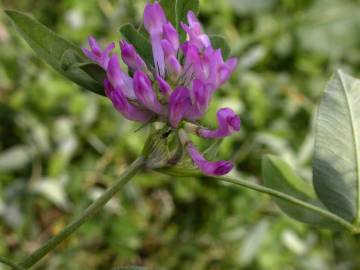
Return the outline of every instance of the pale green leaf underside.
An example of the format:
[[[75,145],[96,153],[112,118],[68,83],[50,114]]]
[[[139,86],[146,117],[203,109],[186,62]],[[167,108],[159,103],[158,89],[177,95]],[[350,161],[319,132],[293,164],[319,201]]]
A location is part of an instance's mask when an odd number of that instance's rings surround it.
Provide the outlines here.
[[[311,183],[305,181],[296,175],[292,168],[286,163],[276,156],[268,155],[263,158],[262,163],[262,173],[264,180],[264,185],[270,188],[281,192],[298,199],[306,203],[310,204],[319,208],[324,209],[324,207],[320,201],[316,197]],[[318,225],[334,229],[338,229],[340,227],[332,221],[311,210],[290,202],[277,198],[273,198],[282,211],[291,217],[299,221],[315,225]]]
[[[316,122],[315,153],[313,167],[313,178],[314,186],[319,198],[330,211],[339,216],[349,221],[359,220],[359,184],[360,180],[359,171],[360,167],[359,162],[360,151],[359,147],[360,133],[360,81],[340,71],[338,71],[327,86],[318,111]]]

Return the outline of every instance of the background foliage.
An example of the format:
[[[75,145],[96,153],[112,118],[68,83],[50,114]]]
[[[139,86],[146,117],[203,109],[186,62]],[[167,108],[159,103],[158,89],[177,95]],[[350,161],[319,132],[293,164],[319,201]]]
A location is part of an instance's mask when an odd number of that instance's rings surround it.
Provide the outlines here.
[[[137,175],[126,188],[108,204],[104,211],[38,265],[37,269],[109,269],[125,265],[141,265],[157,269],[360,269],[360,239],[344,233],[331,233],[298,223],[281,214],[268,196],[202,179],[171,177],[152,172]],[[141,151],[146,131],[134,132],[137,127],[119,116],[106,99],[81,90],[46,66],[21,39],[1,11],[0,16],[0,254],[17,259],[34,250],[48,238],[56,233],[104,190]],[[241,114],[242,128],[241,133],[224,140],[219,156],[234,159],[237,169],[233,173],[249,181],[261,182],[261,156],[267,153],[279,155],[292,164],[304,178],[311,180],[310,166],[313,154],[312,120],[316,105],[330,76],[338,67],[360,77],[360,2],[347,0],[228,0],[224,1],[204,0],[201,4],[200,16],[208,33],[223,34],[231,45],[233,54],[239,57],[240,65],[232,80],[217,93],[206,120],[211,127],[217,109],[226,104]],[[140,23],[144,1],[120,0],[36,0],[0,1],[0,8],[14,8],[31,13],[43,23],[75,43],[84,45],[89,34],[102,38],[103,43],[120,38],[119,27],[126,22]],[[208,143],[198,141],[204,148]]]

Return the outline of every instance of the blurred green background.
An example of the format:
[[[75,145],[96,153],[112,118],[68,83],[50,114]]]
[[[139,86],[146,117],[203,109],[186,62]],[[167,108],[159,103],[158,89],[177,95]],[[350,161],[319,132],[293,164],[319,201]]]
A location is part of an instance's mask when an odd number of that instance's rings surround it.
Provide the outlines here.
[[[16,32],[2,11],[3,8],[13,8],[28,12],[66,38],[80,45],[85,45],[87,36],[91,34],[101,39],[101,43],[120,39],[119,26],[126,22],[140,23],[145,1],[123,0],[2,0],[0,7],[0,254],[16,260],[35,250],[47,239],[58,232],[76,216],[108,186],[140,152],[146,131],[134,132],[138,126],[123,119],[106,99],[84,91],[62,77],[39,60]],[[38,264],[34,269],[110,269],[126,265],[139,265],[155,269],[312,269],[360,269],[360,239],[345,233],[332,233],[295,222],[281,214],[269,197],[252,191],[203,179],[171,177],[154,172],[146,172],[138,175],[116,196],[99,215],[85,225],[72,237]],[[301,176],[310,181],[313,145],[312,120],[326,82],[337,68],[343,69],[356,77],[360,77],[360,1],[340,0],[202,0],[200,18],[207,32],[224,35],[229,42],[233,54],[239,57],[239,67],[229,83],[218,91],[204,122],[213,125],[216,109],[227,105],[241,114],[242,124],[241,132],[223,141],[219,157],[236,161],[236,170],[232,174],[247,180],[262,183],[260,164],[262,154],[271,153],[282,156],[295,167]],[[198,141],[199,148],[205,148],[209,143]]]

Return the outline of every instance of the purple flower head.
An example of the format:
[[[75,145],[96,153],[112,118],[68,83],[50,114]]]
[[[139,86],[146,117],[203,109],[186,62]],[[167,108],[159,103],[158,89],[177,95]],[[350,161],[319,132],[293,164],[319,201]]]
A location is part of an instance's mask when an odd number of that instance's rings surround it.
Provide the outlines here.
[[[182,21],[180,31],[185,31],[188,39],[180,45],[180,34],[175,26],[169,22],[160,4],[156,1],[153,3],[146,3],[143,20],[144,26],[149,35],[152,51],[152,59],[148,58],[144,51],[137,51],[135,45],[124,41],[120,41],[121,59],[128,68],[123,69],[116,54],[110,55],[115,46],[113,42],[103,51],[94,38],[89,36],[89,43],[90,49],[83,48],[83,52],[88,58],[97,63],[106,71],[106,77],[104,81],[105,92],[115,108],[127,119],[138,122],[147,123],[152,121],[165,123],[173,132],[177,132],[179,140],[199,169],[207,175],[222,175],[227,173],[234,167],[230,161],[207,161],[188,138],[185,132],[190,132],[203,138],[222,138],[240,130],[240,118],[229,108],[220,109],[217,114],[217,127],[214,131],[197,125],[197,123],[207,111],[215,91],[228,80],[236,68],[237,62],[236,58],[223,59],[221,50],[212,47],[210,40],[193,12],[189,11],[187,15],[187,24]]]
[[[86,48],[82,48],[83,52],[88,58],[97,63],[104,69],[106,69],[110,58],[110,56],[109,56],[111,52],[115,47],[115,43],[110,44],[102,51],[101,47],[98,44],[95,38],[91,36],[88,39],[89,47],[90,45],[90,50]]]

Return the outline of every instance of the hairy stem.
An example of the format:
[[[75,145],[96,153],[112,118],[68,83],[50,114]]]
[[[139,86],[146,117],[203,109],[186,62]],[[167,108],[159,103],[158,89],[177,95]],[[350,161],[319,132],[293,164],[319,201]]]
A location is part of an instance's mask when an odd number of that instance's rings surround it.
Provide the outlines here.
[[[102,209],[105,204],[137,173],[140,169],[144,166],[145,162],[143,157],[140,157],[133,162],[113,185],[111,186],[94,202],[75,220],[70,224],[63,229],[60,233],[47,241],[46,243],[20,263],[21,268],[12,268],[16,270],[29,268],[41,259],[47,254],[54,249],[63,241],[73,233],[83,224],[91,218]]]
[[[304,208],[308,209],[319,214],[320,215],[330,219],[347,229],[353,233],[358,233],[360,232],[358,228],[354,226],[349,222],[342,218],[328,211],[305,202],[301,200],[281,192],[261,185],[256,184],[246,181],[233,178],[225,177],[210,177],[208,178],[219,180],[230,183],[242,186],[262,193],[265,193],[278,198],[300,206]]]
[[[6,258],[0,256],[0,263],[2,263],[10,267],[12,267],[12,269],[17,270],[25,270],[25,268],[19,266],[15,263]]]

